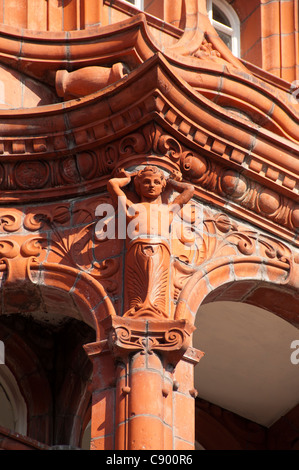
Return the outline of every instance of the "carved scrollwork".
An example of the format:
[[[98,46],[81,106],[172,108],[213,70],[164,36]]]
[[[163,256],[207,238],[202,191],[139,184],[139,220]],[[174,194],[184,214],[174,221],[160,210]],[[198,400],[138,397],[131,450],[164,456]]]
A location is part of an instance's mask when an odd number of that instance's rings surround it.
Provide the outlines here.
[[[181,355],[187,350],[194,327],[184,321],[169,321],[155,322],[147,321],[146,325],[137,320],[133,319],[129,320],[118,317],[112,320],[113,324],[109,331],[108,338],[108,342],[110,349],[114,352],[115,356],[121,357],[126,356],[134,352],[140,352],[143,354],[151,354],[155,351],[160,352],[167,355],[168,354],[174,358],[177,354]]]
[[[178,163],[181,157],[182,149],[181,144],[174,138],[170,135],[164,133],[161,127],[155,124],[151,124],[144,126],[140,131],[128,135],[119,142],[118,149],[119,157],[120,161],[130,156],[144,154],[142,155],[150,154],[154,154],[158,156],[168,157],[173,163]]]
[[[228,245],[236,248],[235,255],[241,254],[247,257],[251,256],[255,254],[270,260],[274,260],[285,265],[289,271],[292,266],[293,253],[289,247],[283,243],[279,241],[253,230],[249,230],[239,225],[224,213],[215,214],[213,218],[205,217],[204,224],[208,234],[205,238],[207,249],[207,259],[211,259],[214,257],[226,256],[227,249]],[[217,233],[222,233],[222,238],[217,237]]]
[[[6,270],[7,273],[5,281],[6,285],[11,283],[29,280],[32,281],[30,269],[33,262],[37,262],[37,258],[40,254],[42,250],[43,241],[42,237],[34,237],[26,240],[5,239],[1,239],[0,244],[0,270],[2,271]]]
[[[22,222],[21,212],[17,211],[18,210],[10,209],[8,212],[6,209],[2,209],[1,211],[0,209],[0,228],[5,232],[15,232],[19,230],[21,228]]]
[[[204,38],[201,45],[200,46],[192,55],[198,58],[221,58],[221,55],[219,51],[214,48],[212,43],[207,40],[207,38]]]
[[[118,258],[112,258],[103,260],[99,262],[94,258],[93,249],[93,229],[96,222],[92,211],[83,208],[71,210],[70,205],[60,205],[38,208],[31,210],[25,215],[24,222],[24,227],[29,231],[42,231],[46,234],[41,236],[49,250],[53,252],[61,261],[71,265],[80,271],[85,271],[96,279],[106,284],[106,288],[109,293],[114,293],[118,287],[117,281],[112,278],[119,271],[119,262]]]
[[[172,137],[168,135],[161,135],[158,141],[157,149],[161,154],[166,155],[174,162],[178,162],[181,156],[182,150],[181,146],[177,140]]]
[[[58,205],[53,208],[49,208],[43,207],[42,210],[38,208],[33,210],[26,214],[24,220],[24,226],[27,230],[32,231],[36,231],[41,229],[45,225],[51,226],[53,224],[63,224],[69,221],[70,219],[69,207],[65,205]]]
[[[119,146],[119,150],[120,158],[123,158],[130,155],[135,154],[145,153],[148,149],[149,145],[145,137],[142,133],[134,133],[127,136],[120,141]]]

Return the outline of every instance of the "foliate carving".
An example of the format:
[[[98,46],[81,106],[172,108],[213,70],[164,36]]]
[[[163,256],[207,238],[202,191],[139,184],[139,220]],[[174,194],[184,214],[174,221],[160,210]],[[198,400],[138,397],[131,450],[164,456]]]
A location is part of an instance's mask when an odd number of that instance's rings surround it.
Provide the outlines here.
[[[299,206],[289,199],[245,177],[235,171],[225,169],[221,172],[218,178],[219,184],[219,191],[227,197],[246,208],[253,210],[257,213],[279,224],[287,227],[293,230],[299,228],[299,223],[298,214]]]
[[[142,316],[149,317],[151,316],[164,318],[168,316],[169,275],[170,259],[170,249],[167,243],[160,241],[150,240],[132,241],[126,256],[131,262],[126,264],[125,278],[126,286],[125,294],[127,310],[124,316],[129,316],[138,317]]]
[[[27,159],[14,164],[4,161],[0,167],[0,189],[8,191],[11,190],[21,190],[34,191],[67,186],[76,185],[81,182],[90,181],[108,174],[114,167],[119,157],[117,149],[113,151],[113,145],[111,144],[93,151],[86,151],[75,154],[70,154],[59,159],[54,158],[50,158],[46,161],[34,160]]]
[[[154,154],[158,156],[168,157],[172,162],[178,163],[181,156],[182,150],[181,144],[175,139],[171,135],[165,134],[161,127],[153,123],[145,126],[138,132],[130,134],[121,140],[119,144],[119,155],[120,165],[122,160],[133,155],[148,154]]]
[[[299,229],[299,207],[297,202],[279,192],[279,196],[273,189],[267,188],[251,179],[249,172],[257,174],[261,173],[265,181],[276,182],[290,192],[296,187],[296,181],[281,169],[275,168],[254,156],[228,145],[219,138],[214,137],[184,121],[177,121],[177,115],[172,107],[164,109],[166,121],[171,125],[178,122],[176,135],[180,134],[197,147],[196,151],[186,148],[178,139],[164,131],[162,127],[154,122],[141,127],[136,131],[121,138],[109,141],[100,147],[71,154],[67,152],[68,145],[62,143],[68,135],[60,135],[63,154],[58,158],[52,154],[47,157],[47,161],[29,157],[29,149],[43,149],[45,144],[41,138],[37,147],[28,142],[25,153],[14,156],[20,160],[23,154],[26,161],[1,160],[0,171],[0,189],[4,190],[3,197],[9,197],[9,191],[33,191],[44,195],[51,196],[51,189],[66,187],[69,194],[78,193],[78,185],[92,188],[106,184],[106,177],[118,168],[141,164],[146,156],[156,164],[165,164],[182,173],[184,179],[197,186],[198,190],[205,190],[202,194],[209,200],[208,192],[214,194],[223,201],[228,200],[234,204],[233,208],[240,210],[240,216],[244,214],[244,208],[251,217],[252,210],[258,216],[256,220],[261,224],[284,235],[293,243],[298,243],[293,237],[293,231]],[[99,123],[99,128],[95,131],[80,130],[75,136],[76,145],[83,145],[95,136],[104,131],[103,125]],[[246,164],[247,171],[246,179],[241,173],[224,166],[228,160],[239,166]],[[3,148],[3,157],[7,156],[10,146],[7,142]],[[204,153],[199,152],[198,148],[204,148]]]
[[[296,260],[293,255],[292,251],[287,245],[264,234],[261,234],[254,230],[249,230],[241,226],[223,213],[219,213],[210,218],[206,216],[203,222],[207,236],[206,234],[205,238],[207,259],[211,259],[216,257],[227,256],[227,247],[234,247],[236,251],[232,252],[230,256],[233,262],[233,257],[239,255],[250,256],[255,255],[266,259],[275,261],[279,267],[282,262],[286,271],[290,274],[293,264]],[[223,234],[220,239],[219,234]],[[286,277],[285,282],[288,282]]]
[[[93,251],[94,247],[93,230],[95,222],[94,217],[94,212],[82,208],[71,211],[70,205],[57,205],[55,206],[38,208],[27,213],[24,219],[24,227],[30,231],[42,231],[43,235],[40,236],[40,240],[43,240],[45,246],[62,261],[81,271],[85,271],[96,279],[106,284],[107,291],[112,293],[119,287],[113,277],[119,268],[119,260],[116,258],[105,259],[99,262],[94,258]]]
[[[36,231],[42,229],[46,225],[51,226],[54,224],[63,224],[69,221],[70,219],[69,207],[66,205],[59,205],[51,208],[43,207],[42,209],[38,208],[34,210],[30,210],[30,212],[25,215],[24,222],[24,226],[27,230],[32,231]]]
[[[219,171],[214,163],[201,155],[198,155],[190,151],[186,151],[181,154],[180,161],[180,167],[183,174],[185,178],[189,180],[194,184],[199,185],[204,188],[210,191],[214,191],[217,187],[217,182]]]

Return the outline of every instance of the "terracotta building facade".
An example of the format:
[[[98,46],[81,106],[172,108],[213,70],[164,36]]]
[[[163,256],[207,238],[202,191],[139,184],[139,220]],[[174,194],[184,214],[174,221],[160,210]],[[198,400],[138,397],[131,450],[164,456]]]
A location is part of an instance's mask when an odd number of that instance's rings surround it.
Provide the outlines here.
[[[0,449],[15,450],[89,449],[94,450],[299,450],[299,0],[0,0],[0,274],[1,282],[0,325]]]

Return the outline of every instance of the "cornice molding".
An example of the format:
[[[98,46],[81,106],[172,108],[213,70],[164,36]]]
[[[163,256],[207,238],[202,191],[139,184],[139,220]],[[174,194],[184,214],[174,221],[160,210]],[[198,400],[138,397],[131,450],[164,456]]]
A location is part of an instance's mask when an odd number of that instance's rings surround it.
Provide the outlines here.
[[[262,79],[260,73],[255,73],[222,49],[221,41],[216,41],[225,59],[204,53],[201,57],[186,53],[182,55],[175,46],[162,51],[152,38],[145,13],[141,13],[119,23],[100,28],[96,27],[87,30],[62,33],[52,32],[35,32],[2,25],[0,29],[1,41],[0,58],[1,62],[55,87],[55,73],[62,68],[71,71],[88,66],[111,66],[117,62],[123,62],[130,72],[155,55],[160,52],[174,69],[174,73],[180,76],[193,87],[202,93],[206,92],[210,98],[216,90],[216,97],[223,96],[224,101],[227,95],[237,103],[243,100],[242,108],[246,107],[243,98],[248,97],[250,89],[250,99],[246,105],[253,115],[259,113],[264,116],[263,125],[270,121],[277,122],[289,138],[298,140],[297,124],[299,115],[298,106],[292,101],[291,90],[286,91],[277,86],[277,80],[274,76],[272,85],[269,73],[266,80]],[[204,40],[213,40],[212,27],[205,15],[200,18],[209,34]],[[204,36],[199,37],[197,42],[201,45]],[[280,120],[280,109],[282,109],[283,116]],[[274,101],[277,108],[271,108]],[[221,81],[221,86],[217,79]]]

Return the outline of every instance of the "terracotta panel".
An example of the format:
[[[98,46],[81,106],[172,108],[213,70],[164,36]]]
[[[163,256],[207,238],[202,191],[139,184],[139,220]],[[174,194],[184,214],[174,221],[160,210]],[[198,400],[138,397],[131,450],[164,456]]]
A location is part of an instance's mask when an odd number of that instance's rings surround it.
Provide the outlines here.
[[[84,15],[84,27],[87,28],[90,26],[94,26],[102,23],[101,13],[102,15],[102,6],[103,2],[99,2],[98,0],[81,0],[81,15]],[[83,22],[82,20],[82,24],[83,26]]]
[[[239,0],[232,0],[234,1],[228,3],[234,8],[237,13],[239,17],[241,22],[245,21],[249,16],[253,14],[255,10],[259,8],[260,4],[260,0],[253,0],[249,1]]]
[[[3,7],[4,7],[3,20],[4,24],[15,26],[21,28],[27,28],[27,0],[11,0],[9,1],[5,0]]]
[[[113,412],[115,401],[115,396],[113,390],[105,390],[100,392],[96,392],[93,396],[92,415],[91,434],[92,438],[108,435],[112,435],[114,428],[113,416]]]
[[[48,30],[53,31],[62,31],[63,29],[63,12],[62,5],[56,0],[48,0],[47,20],[48,24]]]
[[[281,37],[281,48],[283,52],[282,53],[282,60],[281,60],[283,69],[284,68],[290,68],[295,66],[296,64],[296,59],[295,55],[296,51],[295,37],[295,33],[293,32],[294,33],[284,35],[284,33]]]
[[[275,70],[279,69],[281,65],[280,42],[280,38],[278,34],[271,36],[262,39],[263,62],[263,68],[268,71]]]
[[[191,427],[190,425],[193,421],[193,416],[195,404],[194,405],[194,400],[190,395],[188,396],[179,393],[175,393],[174,400],[174,419],[175,425],[174,427],[175,437],[180,438],[190,443],[194,442],[194,431],[193,424]]]
[[[261,6],[261,37],[267,37],[274,34],[278,34],[280,27],[280,10],[278,2],[270,2]]]
[[[144,11],[154,16],[163,20],[164,18],[164,6],[165,0],[144,0]],[[176,11],[176,5],[173,5],[173,10]]]
[[[161,450],[165,447],[163,445],[164,427],[163,423],[158,418],[151,416],[136,416],[131,418],[130,423],[130,450]],[[155,433],[152,431],[155,430]]]
[[[295,7],[294,0],[289,1],[285,2],[280,2],[281,12],[281,30],[282,34],[288,34],[293,33],[296,29]]]
[[[77,0],[69,0],[65,5],[63,11],[63,19],[64,31],[69,31],[79,29],[78,27],[77,20]]]
[[[247,50],[250,44],[251,48],[261,37],[261,13],[260,9],[256,9],[241,25],[241,40],[242,48],[245,46],[242,44],[247,44]]]
[[[48,26],[47,23],[47,0],[27,0],[27,28],[33,30],[46,31]]]
[[[91,440],[91,445],[90,449],[93,450],[110,450],[114,449],[114,437],[112,436],[106,436],[103,438],[104,437],[96,438]]]
[[[295,66],[290,68],[285,68],[283,67],[281,71],[281,78],[282,78],[290,83],[298,79],[299,76],[298,73],[296,75],[296,70]]]
[[[135,416],[144,414],[151,415],[160,419],[163,419],[162,404],[162,376],[157,372],[152,372],[148,370],[146,371],[137,371],[131,373],[130,385],[135,399],[131,398],[129,413],[129,418]],[[153,396],[155,396],[155,400],[151,400]]]

